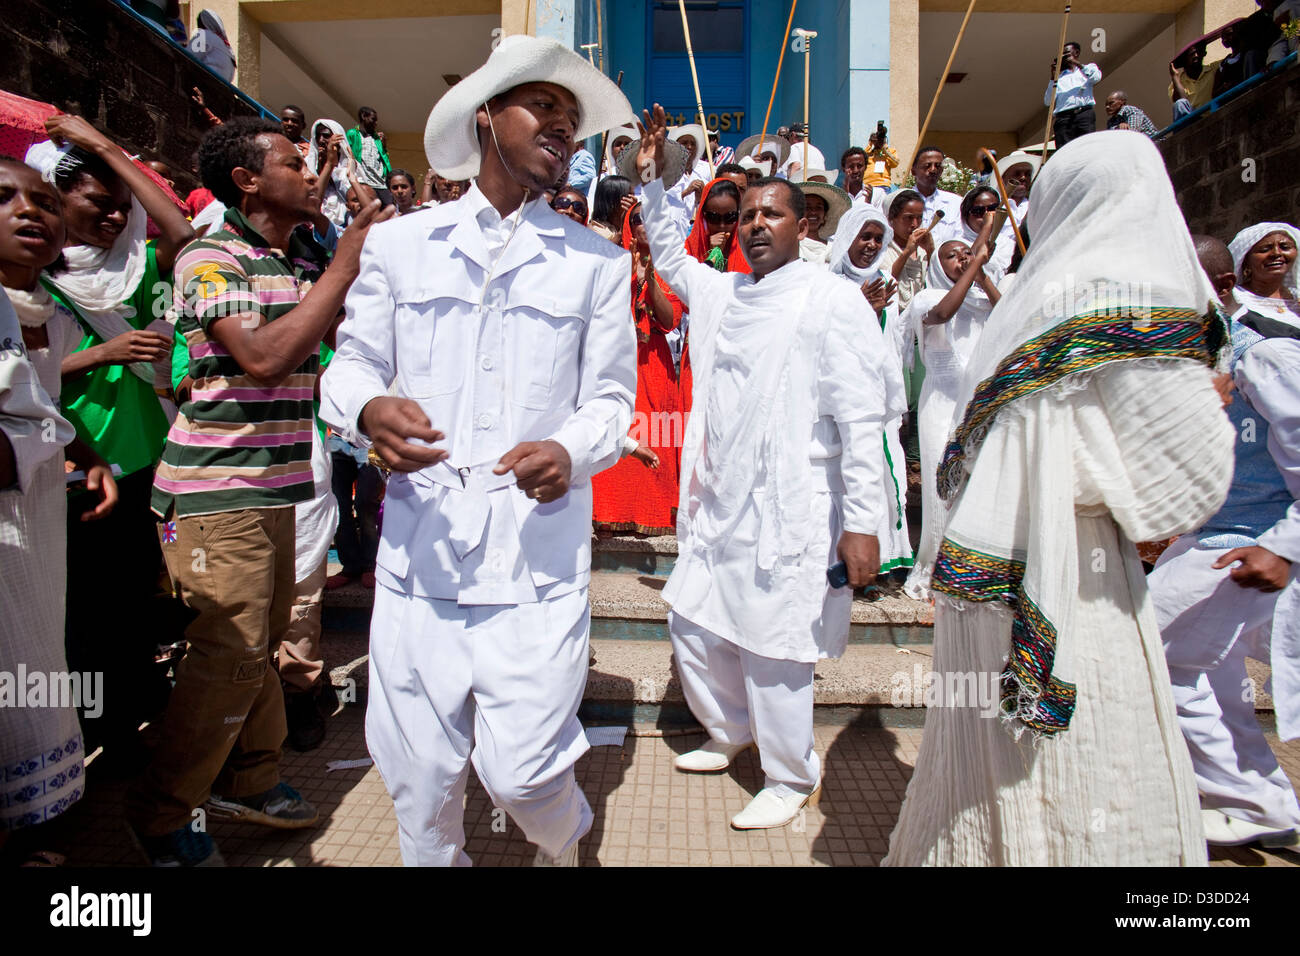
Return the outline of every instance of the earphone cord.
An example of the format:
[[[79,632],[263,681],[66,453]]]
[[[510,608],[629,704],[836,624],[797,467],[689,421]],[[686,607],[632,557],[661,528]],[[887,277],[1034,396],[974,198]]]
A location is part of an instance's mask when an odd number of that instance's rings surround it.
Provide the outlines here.
[[[495,258],[485,278],[479,305],[480,312],[485,304],[487,291],[496,268],[503,257],[518,228],[522,221],[524,208],[530,200],[531,192],[527,187],[523,187],[524,191],[523,201],[513,214],[515,221],[505,243]],[[500,149],[488,104],[484,103],[484,108],[487,114],[494,147],[497,152],[502,165],[511,176],[518,183],[505,159]]]

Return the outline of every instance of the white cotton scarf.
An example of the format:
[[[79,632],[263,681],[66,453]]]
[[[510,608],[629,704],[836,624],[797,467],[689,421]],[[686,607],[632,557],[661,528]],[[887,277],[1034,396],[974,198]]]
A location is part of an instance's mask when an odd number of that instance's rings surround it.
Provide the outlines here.
[[[1073,141],[1053,156],[1036,183],[1029,227],[1035,241],[1014,282],[994,309],[967,365],[953,433],[938,475],[939,490],[952,503],[931,585],[948,612],[976,613],[991,638],[1006,634],[1010,655],[1002,679],[1002,714],[1012,733],[1047,737],[1067,730],[1075,707],[1070,624],[1079,593],[1075,497],[1082,479],[1074,464],[1081,453],[1106,460],[1110,433],[1085,434],[1098,445],[1079,450],[1072,444],[1074,410],[1067,397],[1087,387],[1091,374],[1127,361],[1127,368],[1187,369],[1185,388],[1209,385],[1204,366],[1222,357],[1227,335],[1214,309],[1214,293],[1200,266],[1158,151],[1144,134],[1121,131]],[[1180,533],[1179,516],[1159,514],[1149,495],[1136,497],[1121,526],[1161,534]],[[1062,284],[1093,285],[1091,297],[1063,299]],[[1120,519],[1107,488],[1100,505]],[[1134,284],[1141,292],[1135,303],[1122,293]],[[1209,502],[1221,489],[1196,489]],[[1012,616],[984,611],[1006,604]],[[981,455],[986,435],[993,447]]]
[[[1267,316],[1281,315],[1284,320],[1300,324],[1300,304],[1296,301],[1300,293],[1300,255],[1296,259],[1283,282],[1281,298],[1259,296],[1245,288],[1242,274],[1245,257],[1254,246],[1270,234],[1277,232],[1286,233],[1300,248],[1300,230],[1288,223],[1278,222],[1264,222],[1243,229],[1231,241],[1229,248],[1238,282],[1233,292],[1236,301],[1245,308]]]
[[[831,241],[830,271],[835,274],[842,275],[856,282],[860,285],[882,272],[880,267],[884,251],[888,248],[893,238],[893,232],[884,213],[878,207],[868,204],[855,204],[841,217]],[[859,267],[853,263],[849,255],[850,249],[864,227],[873,221],[883,228],[883,241],[877,254],[867,266]]]
[[[318,172],[320,159],[316,141],[315,131],[321,124],[330,129],[331,134],[344,137],[341,146],[339,162],[332,171],[330,183],[321,185],[321,213],[341,231],[347,224],[346,194],[350,187],[348,168],[352,158],[351,150],[342,125],[330,119],[322,118],[313,122],[309,128],[309,146],[306,161],[309,171]]]
[[[146,239],[147,216],[139,201],[133,196],[126,226],[109,249],[80,244],[64,247],[63,255],[67,268],[57,275],[45,275],[46,280],[70,300],[81,316],[104,342],[136,329],[126,318],[124,303],[137,289],[143,277],[147,262]],[[67,148],[61,149],[46,141],[30,147],[25,161],[39,172],[49,183],[54,183],[56,173],[66,172],[74,161],[69,161]],[[155,387],[166,387],[170,382],[170,361],[168,356],[161,370],[146,362],[131,363],[127,366],[137,377]]]
[[[697,529],[697,541],[706,551],[719,552],[730,540],[758,484],[763,486],[757,565],[765,571],[800,561],[810,532],[811,487],[807,451],[815,418],[816,362],[826,324],[825,311],[810,307],[822,272],[815,266],[797,259],[755,282],[751,276],[738,277],[731,317],[744,316],[753,320],[738,324],[747,354],[759,355],[731,420],[722,420],[707,398],[698,402],[688,422],[682,458],[684,506],[689,500],[689,486],[696,481],[709,490],[714,503],[712,530]],[[714,327],[711,334],[691,339],[696,396],[712,396],[709,384],[719,333]],[[790,306],[796,306],[792,323]]]
[[[52,296],[46,288],[38,283],[32,291],[4,287],[4,291],[13,306],[21,325],[25,328],[42,328],[55,313],[56,304]]]

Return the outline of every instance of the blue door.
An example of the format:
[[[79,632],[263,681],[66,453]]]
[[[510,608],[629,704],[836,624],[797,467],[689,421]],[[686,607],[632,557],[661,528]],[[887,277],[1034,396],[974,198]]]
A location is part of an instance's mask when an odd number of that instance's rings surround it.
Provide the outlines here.
[[[706,2],[687,0],[687,14],[707,127],[718,130],[722,145],[736,146],[751,123],[745,112],[748,99],[748,12],[745,0],[721,0]],[[674,126],[698,122],[698,112],[679,8],[675,1],[647,3],[647,102],[663,104]]]

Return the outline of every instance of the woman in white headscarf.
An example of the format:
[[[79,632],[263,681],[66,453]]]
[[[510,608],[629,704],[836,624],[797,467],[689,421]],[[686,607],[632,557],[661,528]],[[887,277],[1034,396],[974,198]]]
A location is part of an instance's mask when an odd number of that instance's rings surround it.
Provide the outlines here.
[[[1135,541],[1160,540],[1198,527],[1223,504],[1232,475],[1234,436],[1210,370],[1222,357],[1227,336],[1156,147],[1141,133],[1122,131],[1071,141],[1045,165],[1027,219],[1034,243],[969,360],[939,486],[952,503],[931,587],[936,594],[933,703],[928,702],[924,738],[885,863],[893,865],[1129,866],[1204,865],[1206,852],[1192,764],[1177,722],[1167,668]],[[1072,280],[1093,290],[1085,305],[1067,304],[1061,287]],[[1128,297],[1133,285],[1144,291],[1140,302]]]
[[[349,187],[349,170],[353,161],[350,147],[342,125],[330,119],[322,118],[312,123],[310,143],[306,159],[307,167],[321,177],[321,212],[340,232],[346,227],[348,219],[346,198]]]
[[[948,436],[965,370],[999,296],[994,277],[987,272],[988,244],[994,222],[994,215],[986,213],[984,225],[974,243],[980,247],[974,256],[967,242],[950,238],[939,243],[928,264],[927,287],[913,297],[901,321],[903,355],[913,355],[913,342],[919,342],[919,356],[926,372],[917,404],[917,428],[922,470],[922,530],[914,565],[905,588],[913,598],[928,598],[931,572],[942,539],[946,508],[938,493],[936,474]]]
[[[1296,253],[1300,245],[1300,230],[1286,222],[1265,222],[1248,227],[1237,234],[1229,245],[1238,282],[1233,291],[1234,297],[1243,308],[1265,316],[1300,326],[1300,270]]]
[[[206,9],[199,13],[197,20],[197,29],[190,39],[189,50],[195,57],[227,83],[231,83],[237,66],[224,24],[219,15],[210,10]]]
[[[892,240],[892,231],[885,216],[875,205],[859,203],[852,205],[841,217],[831,242],[830,272],[847,277],[857,285],[879,319],[890,354],[883,367],[886,386],[886,411],[884,423],[884,446],[883,493],[887,506],[882,512],[882,522],[877,534],[880,551],[880,574],[895,572],[901,575],[912,566],[912,551],[906,520],[906,461],[898,433],[907,408],[902,370],[902,334],[895,300],[896,284],[883,270],[883,253]]]

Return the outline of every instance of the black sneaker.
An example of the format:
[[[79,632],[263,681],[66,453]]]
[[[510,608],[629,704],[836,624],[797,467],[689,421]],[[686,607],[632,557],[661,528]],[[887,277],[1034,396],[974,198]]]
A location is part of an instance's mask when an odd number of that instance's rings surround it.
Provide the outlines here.
[[[289,746],[297,752],[307,752],[320,746],[326,736],[326,724],[319,705],[320,694],[309,691],[290,693],[284,693]]]
[[[182,867],[225,867],[225,862],[211,837],[205,832],[194,830],[189,824],[167,834],[156,836],[142,836],[129,824],[127,829],[135,844],[148,859],[151,866],[163,868]]]
[[[281,782],[275,787],[263,793],[244,797],[222,797],[212,793],[205,805],[212,816],[284,829],[297,829],[314,825],[319,817],[318,811],[288,784]]]

